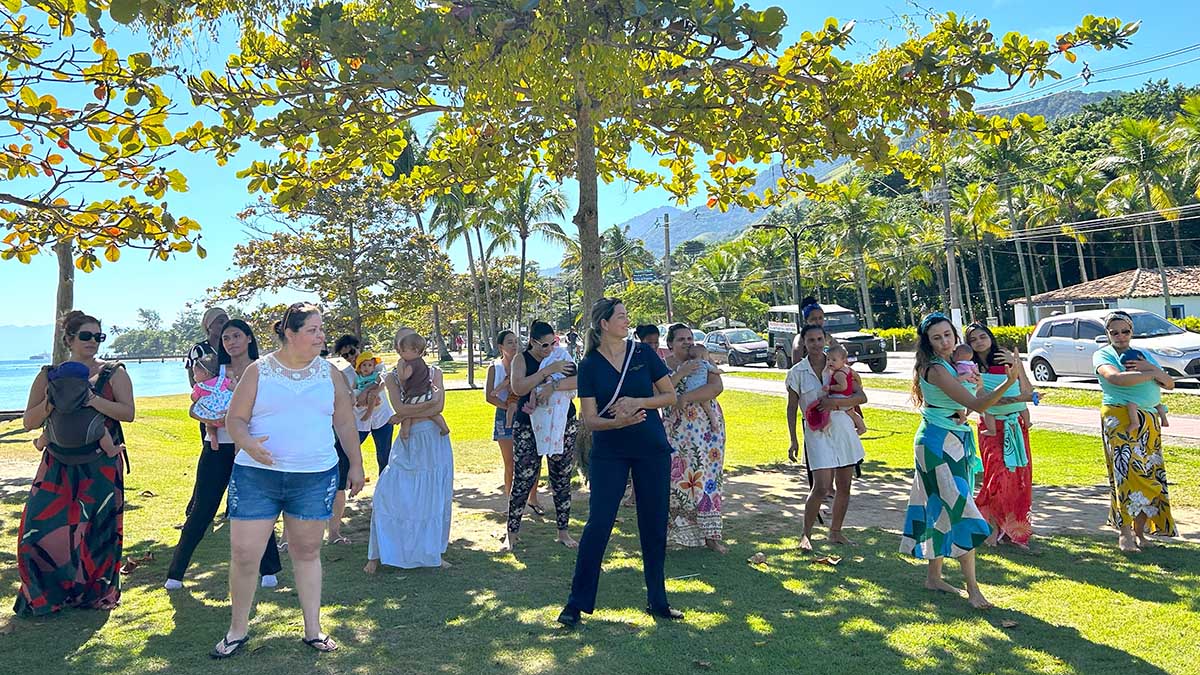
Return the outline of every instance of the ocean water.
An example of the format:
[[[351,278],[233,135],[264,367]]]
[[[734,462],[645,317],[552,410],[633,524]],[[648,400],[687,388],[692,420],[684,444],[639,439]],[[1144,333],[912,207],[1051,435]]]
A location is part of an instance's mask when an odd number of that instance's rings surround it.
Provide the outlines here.
[[[157,361],[138,363],[127,363],[126,367],[132,381],[134,393],[137,397],[188,393],[190,389],[182,360],[169,360],[164,362]],[[48,362],[22,360],[0,360],[0,410],[16,410],[23,409],[26,403],[30,387],[40,368]]]

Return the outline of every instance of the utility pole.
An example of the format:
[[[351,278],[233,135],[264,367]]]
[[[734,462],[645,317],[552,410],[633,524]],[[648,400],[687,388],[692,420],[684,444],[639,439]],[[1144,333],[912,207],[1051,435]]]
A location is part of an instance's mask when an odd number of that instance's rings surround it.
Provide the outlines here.
[[[665,299],[667,322],[669,326],[673,321],[673,305],[671,289],[671,261],[670,257],[671,253],[670,236],[670,215],[665,213],[663,223],[665,252],[664,259],[665,293]]]
[[[937,190],[937,197],[942,206],[944,222],[944,243],[947,262],[952,324],[955,326],[956,330],[962,326],[962,310],[956,254],[954,243],[954,236],[946,167],[943,163],[941,175],[940,189]]]

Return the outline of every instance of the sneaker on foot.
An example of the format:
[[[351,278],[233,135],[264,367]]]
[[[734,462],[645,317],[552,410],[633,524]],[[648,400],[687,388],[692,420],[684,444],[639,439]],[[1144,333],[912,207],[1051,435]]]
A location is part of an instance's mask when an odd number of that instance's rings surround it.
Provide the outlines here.
[[[260,582],[261,587],[266,588],[274,588],[278,586],[278,580],[276,575],[263,575]]]
[[[181,580],[171,579],[167,579],[163,586],[167,590],[176,590],[182,588],[182,584]]]

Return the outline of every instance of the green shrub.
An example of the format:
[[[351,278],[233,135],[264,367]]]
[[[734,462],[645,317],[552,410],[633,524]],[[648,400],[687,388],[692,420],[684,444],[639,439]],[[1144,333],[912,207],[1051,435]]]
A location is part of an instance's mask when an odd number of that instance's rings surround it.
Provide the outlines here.
[[[1190,316],[1182,319],[1171,319],[1171,322],[1180,327],[1188,331],[1200,333],[1200,317],[1194,317]]]
[[[917,340],[916,330],[912,327],[880,329],[873,332],[876,336],[886,341],[888,351],[910,351],[916,348]],[[1026,351],[1028,339],[1034,327],[999,326],[992,329],[998,343],[1002,346],[1009,349],[1017,349],[1022,352]]]

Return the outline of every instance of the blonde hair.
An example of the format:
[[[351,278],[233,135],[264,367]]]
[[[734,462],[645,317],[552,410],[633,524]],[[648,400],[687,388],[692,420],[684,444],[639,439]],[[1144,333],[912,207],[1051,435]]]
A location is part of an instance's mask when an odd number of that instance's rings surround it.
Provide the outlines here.
[[[413,332],[404,335],[398,339],[398,345],[399,349],[406,349],[415,351],[423,354],[427,347],[427,341],[420,334]]]

